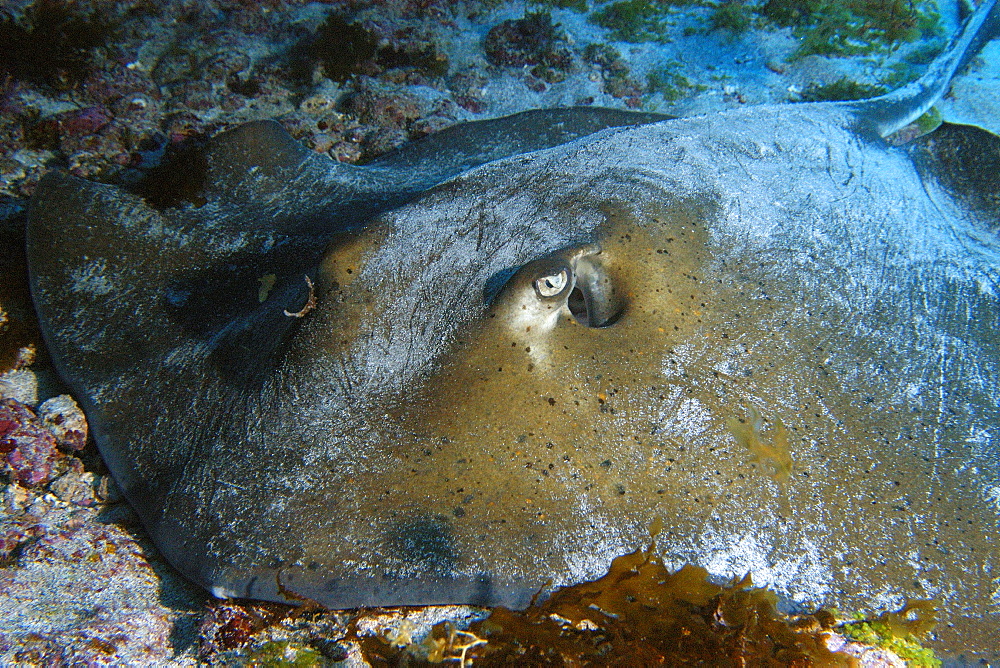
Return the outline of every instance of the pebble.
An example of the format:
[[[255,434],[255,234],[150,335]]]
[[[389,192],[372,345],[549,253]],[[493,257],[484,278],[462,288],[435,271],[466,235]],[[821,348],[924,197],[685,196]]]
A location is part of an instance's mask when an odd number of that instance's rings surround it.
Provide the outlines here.
[[[93,506],[100,502],[98,495],[98,484],[95,474],[91,472],[80,472],[71,470],[51,483],[49,487],[50,491],[63,501],[69,503],[82,506]]]
[[[79,406],[69,394],[64,394],[48,399],[39,406],[39,414],[44,424],[54,436],[60,446],[70,450],[78,451],[83,449],[87,442],[88,430],[87,422],[83,412]]]
[[[16,483],[5,485],[0,503],[0,513],[12,516],[18,515],[24,512],[28,505],[30,494],[28,489]]]

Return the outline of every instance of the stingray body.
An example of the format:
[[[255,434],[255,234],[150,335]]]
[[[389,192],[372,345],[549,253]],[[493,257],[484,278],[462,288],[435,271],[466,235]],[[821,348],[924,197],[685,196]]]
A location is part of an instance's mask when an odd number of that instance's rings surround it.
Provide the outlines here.
[[[906,599],[933,598],[941,610],[940,648],[983,658],[1000,646],[1000,560],[998,554],[1000,346],[998,208],[944,138],[892,149],[876,137],[919,114],[984,35],[993,3],[985,4],[936,74],[906,93],[862,103],[760,107],[668,121],[593,110],[540,112],[460,127],[365,167],[342,166],[302,149],[272,124],[254,123],[215,138],[209,148],[201,202],[157,210],[124,191],[56,174],[45,179],[30,213],[29,246],[33,293],[54,358],[86,408],[103,455],[163,553],[182,572],[220,595],[281,599],[289,591],[334,607],[446,603],[526,605],[535,590],[599,577],[614,557],[644,544],[651,523],[664,521],[657,547],[669,563],[697,562],[723,578],[748,573],[801,606],[898,607]],[[951,129],[996,166],[995,140]]]

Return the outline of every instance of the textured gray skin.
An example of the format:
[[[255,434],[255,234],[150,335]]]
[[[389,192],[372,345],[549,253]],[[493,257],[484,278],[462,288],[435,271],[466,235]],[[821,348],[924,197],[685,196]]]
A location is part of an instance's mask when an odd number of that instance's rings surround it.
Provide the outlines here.
[[[122,191],[57,175],[44,180],[31,210],[28,237],[33,292],[53,358],[86,409],[102,453],[163,553],[184,573],[222,596],[308,596],[332,607],[464,602],[521,606],[549,579],[557,586],[601,575],[613,557],[641,546],[654,519],[664,519],[659,551],[672,563],[697,562],[723,577],[746,572],[801,605],[894,607],[907,598],[933,597],[940,605],[939,650],[991,657],[1000,643],[997,501],[999,482],[998,210],[982,197],[953,189],[939,161],[869,138],[904,125],[941,92],[954,66],[933,68],[905,106],[896,95],[861,103],[761,107],[630,127],[621,115],[597,110],[542,112],[466,126],[362,168],[339,165],[301,149],[271,124],[252,124],[219,137],[210,145],[206,204],[156,212]],[[616,318],[606,329],[580,326],[566,301],[574,284],[543,300],[533,286],[564,269]],[[765,420],[750,442],[780,449],[784,423],[793,466],[786,481],[763,450],[750,452],[733,437],[752,406]],[[942,61],[962,62],[996,16],[987,2],[969,25],[987,26],[961,37]],[[288,317],[308,300],[304,274],[316,281],[317,307],[302,318]],[[258,278],[270,274],[278,280],[261,303]]]

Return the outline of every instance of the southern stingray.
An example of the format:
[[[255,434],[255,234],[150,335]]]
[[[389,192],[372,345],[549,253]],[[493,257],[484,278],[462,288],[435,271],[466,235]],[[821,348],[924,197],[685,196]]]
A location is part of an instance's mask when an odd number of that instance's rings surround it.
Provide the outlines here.
[[[458,126],[365,166],[340,165],[301,147],[272,122],[251,123],[215,137],[207,146],[198,193],[156,208],[136,194],[56,173],[44,178],[29,213],[28,247],[33,295],[55,363],[85,407],[103,456],[161,550],[180,571],[220,596],[307,597],[332,607],[446,603],[525,605],[537,590],[601,576],[613,557],[645,544],[650,526],[662,519],[658,548],[668,563],[697,562],[722,578],[748,572],[799,606],[898,607],[905,599],[933,598],[940,610],[940,648],[990,657],[1000,645],[1000,465],[999,209],[978,175],[997,166],[995,137],[955,128],[907,147],[891,147],[880,138],[914,120],[942,95],[952,74],[996,31],[1000,11],[988,0],[922,79],[894,93],[867,101],[755,107],[678,120],[599,110],[552,110]],[[983,168],[952,154],[953,135],[975,148]]]

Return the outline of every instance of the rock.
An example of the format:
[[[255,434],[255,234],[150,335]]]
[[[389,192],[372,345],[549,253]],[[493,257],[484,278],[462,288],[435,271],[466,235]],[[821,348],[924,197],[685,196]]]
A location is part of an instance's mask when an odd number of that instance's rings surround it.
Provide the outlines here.
[[[13,399],[24,404],[34,405],[38,403],[38,382],[35,373],[26,369],[15,369],[0,376],[0,399]]]
[[[0,665],[194,665],[193,648],[196,619],[201,613],[201,594],[180,579],[156,557],[148,543],[139,542],[122,526],[98,521],[98,510],[63,503],[47,494],[51,501],[32,504],[31,514],[6,524],[0,536],[0,546],[15,543],[17,566],[0,567]]]
[[[906,668],[907,662],[890,650],[869,645],[851,640],[838,633],[831,633],[826,642],[827,647],[830,651],[845,654],[854,657],[860,668]]]
[[[0,523],[0,565],[7,565],[15,559],[20,548],[29,541],[35,538],[41,533],[41,529],[30,521],[19,519]]]
[[[69,503],[81,506],[93,506],[100,502],[98,495],[98,483],[93,472],[71,470],[54,481],[49,486],[50,491],[63,501]],[[76,458],[73,462],[80,462]]]
[[[79,451],[83,449],[86,444],[88,433],[88,426],[83,411],[71,396],[66,394],[48,399],[39,406],[39,414],[44,424],[54,436],[59,446],[71,450]]]
[[[29,504],[30,498],[30,494],[28,489],[16,483],[5,485],[0,503],[0,513],[7,515],[14,516],[23,513]]]
[[[483,46],[487,60],[493,65],[516,67],[527,65],[541,66],[557,71],[565,72],[571,67],[572,55],[567,46],[566,37],[547,13],[533,13],[519,19],[504,21],[491,29],[486,35]]]
[[[97,483],[97,494],[102,501],[110,504],[117,503],[125,499],[114,478],[109,475],[101,475]]]
[[[345,102],[346,109],[357,117],[362,123],[390,130],[408,130],[413,122],[431,112],[427,102],[416,95],[399,86],[378,84],[366,79],[359,84],[359,90],[348,97]]]
[[[4,399],[0,404],[0,453],[3,457],[3,468],[12,480],[28,486],[37,486],[45,484],[62,474],[67,468],[67,456],[58,449],[56,440],[52,433],[44,427],[33,411],[26,405],[13,399]]]

